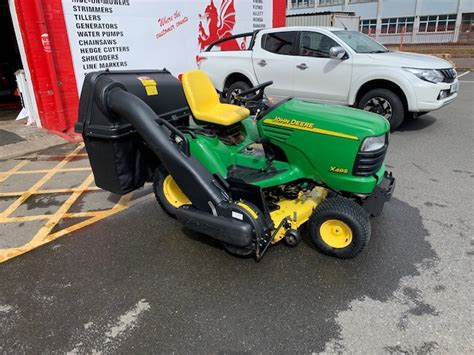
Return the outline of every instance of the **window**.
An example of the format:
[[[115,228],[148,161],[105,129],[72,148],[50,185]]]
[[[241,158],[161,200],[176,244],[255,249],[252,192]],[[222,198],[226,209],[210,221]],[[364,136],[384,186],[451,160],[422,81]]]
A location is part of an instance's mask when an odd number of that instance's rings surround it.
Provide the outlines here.
[[[461,33],[462,32],[474,32],[474,13],[466,13],[462,15]]]
[[[305,8],[314,7],[315,3],[315,0],[291,0],[291,8]]]
[[[302,32],[300,38],[300,44],[299,55],[312,57],[329,58],[329,51],[331,47],[339,46],[338,43],[329,37],[320,33],[314,32]]]
[[[344,4],[344,0],[319,0],[319,5],[322,6],[340,5]]]
[[[333,31],[332,33],[334,34],[348,45],[355,51],[358,53],[383,53],[388,52],[387,48],[377,42],[371,38],[359,32],[355,31],[349,31],[345,30],[343,31]]]
[[[262,36],[262,48],[267,51],[278,54],[284,55],[288,55],[292,54],[292,51],[296,37],[297,32],[293,31],[291,32],[275,32],[266,34]]]
[[[369,19],[367,20],[362,20],[360,23],[360,29],[359,27],[360,32],[362,32],[366,34],[375,34],[376,30],[376,26],[377,20],[375,19]]]
[[[422,16],[420,17],[419,32],[441,32],[454,31],[456,22],[457,14],[452,14],[450,15],[444,15]]]
[[[381,33],[384,34],[407,33],[413,32],[414,17],[402,17],[398,18],[390,18],[382,19]]]

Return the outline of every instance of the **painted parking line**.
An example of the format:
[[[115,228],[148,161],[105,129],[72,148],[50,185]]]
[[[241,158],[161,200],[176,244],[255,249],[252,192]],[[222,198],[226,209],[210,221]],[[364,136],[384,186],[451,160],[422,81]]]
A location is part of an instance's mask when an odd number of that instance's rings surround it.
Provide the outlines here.
[[[88,157],[82,152],[84,145],[80,144],[68,154],[51,169],[21,170],[31,161],[27,160],[21,161],[8,171],[0,173],[0,184],[11,178],[20,177],[26,174],[36,174],[42,177],[25,191],[0,192],[0,198],[7,199],[15,199],[0,214],[0,228],[9,224],[16,225],[31,222],[41,222],[41,226],[28,242],[20,246],[0,248],[0,263],[4,262],[36,248],[60,237],[71,233],[124,210],[152,196],[148,194],[134,200],[132,193],[122,196],[110,208],[94,211],[88,211],[70,212],[71,207],[75,204],[84,193],[102,191],[93,184],[93,177],[90,167],[72,168],[65,167],[67,163],[79,157]],[[50,214],[39,213],[31,215],[13,215],[18,213],[19,208],[30,198],[34,196],[46,197],[64,193],[68,196],[54,213]],[[57,174],[70,174],[85,171],[90,172],[79,185],[69,188],[58,188],[44,189],[44,187]],[[81,218],[80,222],[58,230],[60,221]],[[13,234],[22,234],[17,226]]]
[[[467,71],[463,73],[458,75],[458,79],[459,78],[470,73],[470,71]]]
[[[28,161],[23,161],[19,163],[7,172],[5,173],[1,173],[0,176],[0,183],[4,182],[7,178],[16,172],[28,163]]]

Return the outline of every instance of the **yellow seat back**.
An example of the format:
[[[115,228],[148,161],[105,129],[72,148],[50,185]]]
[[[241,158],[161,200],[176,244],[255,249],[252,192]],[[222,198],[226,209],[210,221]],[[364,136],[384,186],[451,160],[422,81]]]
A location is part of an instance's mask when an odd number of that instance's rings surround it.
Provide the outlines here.
[[[228,126],[236,123],[246,118],[250,115],[250,110],[239,106],[220,103],[218,95],[211,81],[207,75],[200,70],[194,70],[183,73],[182,78],[183,89],[190,108],[193,115],[197,120],[219,125]]]
[[[197,111],[204,111],[207,109],[212,109],[214,106],[219,104],[219,97],[212,83],[207,75],[200,70],[194,70],[183,73],[182,78],[183,87],[189,105],[192,112]]]

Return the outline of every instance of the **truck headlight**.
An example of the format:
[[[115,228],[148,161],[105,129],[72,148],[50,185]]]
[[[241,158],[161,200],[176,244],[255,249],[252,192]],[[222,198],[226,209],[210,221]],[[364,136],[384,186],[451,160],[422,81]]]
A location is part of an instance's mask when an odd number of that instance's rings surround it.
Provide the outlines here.
[[[438,83],[443,81],[444,77],[438,70],[434,69],[428,69],[406,68],[402,68],[405,70],[413,74],[422,80],[433,83]]]
[[[366,138],[363,142],[361,149],[362,152],[369,152],[376,151],[384,147],[386,143],[386,135],[381,135],[383,136],[370,137]]]

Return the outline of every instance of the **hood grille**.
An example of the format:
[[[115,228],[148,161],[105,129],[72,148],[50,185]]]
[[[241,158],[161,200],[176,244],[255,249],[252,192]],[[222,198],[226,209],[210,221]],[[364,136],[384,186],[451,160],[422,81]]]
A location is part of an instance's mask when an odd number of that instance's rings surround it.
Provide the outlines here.
[[[383,164],[387,149],[388,145],[386,144],[378,150],[369,152],[363,152],[359,151],[357,155],[355,164],[353,170],[353,175],[360,176],[371,176],[375,174],[380,168]]]
[[[446,69],[439,69],[438,71],[442,74],[444,78],[443,82],[451,83],[455,80],[456,76],[456,73],[454,69],[450,68]]]

